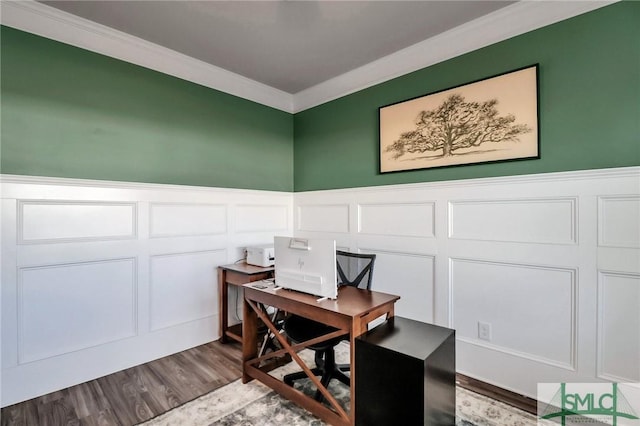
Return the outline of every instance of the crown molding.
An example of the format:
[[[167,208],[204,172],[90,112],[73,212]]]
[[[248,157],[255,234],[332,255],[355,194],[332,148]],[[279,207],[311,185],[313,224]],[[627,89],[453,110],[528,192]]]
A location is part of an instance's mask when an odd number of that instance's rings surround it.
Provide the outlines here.
[[[291,94],[139,38],[32,0],[10,1],[2,0],[0,22],[4,25],[151,69],[277,109],[291,113],[299,112],[403,75],[507,39],[599,8],[614,3],[619,0],[593,1],[520,1],[490,14],[474,20],[295,94]]]
[[[401,50],[351,71],[294,94],[294,113],[299,112],[392,79],[513,37],[605,6],[619,1],[538,1],[523,0]]]
[[[287,112],[292,113],[293,95],[191,57],[131,35],[57,9],[32,0],[10,1],[2,0],[1,5],[0,22],[4,25],[121,60],[166,74]]]

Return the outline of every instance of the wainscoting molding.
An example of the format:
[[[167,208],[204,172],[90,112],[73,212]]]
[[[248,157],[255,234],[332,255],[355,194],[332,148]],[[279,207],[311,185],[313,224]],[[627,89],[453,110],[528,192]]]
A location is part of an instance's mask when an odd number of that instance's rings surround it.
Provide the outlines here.
[[[358,231],[361,234],[382,235],[404,237],[409,237],[414,236],[431,238],[435,237],[435,230],[434,215],[435,204],[431,202],[423,203],[403,203],[359,204]],[[395,219],[389,220],[390,217]]]
[[[216,266],[243,258],[243,247],[270,242],[275,234],[332,238],[340,249],[378,254],[372,289],[400,294],[396,315],[457,328],[457,372],[520,394],[535,397],[537,382],[640,381],[640,370],[634,362],[640,358],[640,167],[293,193],[5,175],[1,176],[2,249],[2,406],[11,404],[162,357],[218,338]],[[489,326],[489,337],[480,338],[479,322]],[[238,294],[230,295],[233,304],[241,300]],[[231,322],[239,311],[232,309]]]
[[[635,377],[637,382],[640,375],[640,316],[639,312],[640,298],[640,274],[627,274],[608,271],[600,271],[598,287],[598,342],[597,346],[598,368],[598,377],[606,381],[626,382],[631,377]]]
[[[202,319],[207,319],[211,321],[219,321],[215,316],[217,312],[217,286],[212,286],[211,282],[217,282],[217,271],[210,265],[218,265],[227,263],[226,249],[175,253],[151,256],[150,261],[149,289],[150,331],[154,331]]]
[[[150,227],[149,233],[151,238],[216,235],[226,234],[227,230],[227,205],[186,204],[168,203],[150,203],[150,219],[149,223]]]
[[[83,241],[96,241],[118,239],[129,239],[136,238],[136,205],[132,203],[120,203],[91,201],[49,200],[19,200],[18,205],[18,244],[30,244],[59,243]]]
[[[137,332],[137,270],[135,258],[128,258],[34,267],[20,268],[18,274],[18,361],[19,365],[84,349],[135,336]]]
[[[449,207],[450,215],[449,221],[450,225],[449,237],[454,239],[471,240],[553,244],[576,244],[576,202],[575,198],[564,199],[560,198],[547,198],[545,199],[527,199],[464,201],[451,202]],[[556,219],[551,223],[544,221],[551,217]]]
[[[103,181],[3,175],[1,179],[2,203],[2,407],[86,381],[214,340],[218,338],[218,301],[216,266],[240,260],[247,245],[269,243],[275,233],[292,235],[293,193]],[[232,290],[231,301],[242,300]]]
[[[430,255],[415,253],[392,251],[368,246],[359,248],[358,251],[362,253],[372,253],[377,255],[374,267],[375,277],[381,277],[376,283],[376,290],[396,294],[411,294],[411,297],[404,297],[396,303],[395,309],[403,312],[403,316],[424,322],[433,323],[434,319],[435,257]]]
[[[280,232],[287,232],[292,228],[288,206],[280,205],[238,205],[236,208],[236,232],[241,233],[263,232],[267,231]]]
[[[307,205],[297,205],[297,225],[296,230],[300,231],[323,232],[349,233],[349,217],[350,213],[348,204],[342,204],[330,205],[326,204],[320,205],[309,204]]]
[[[623,197],[618,196],[606,197],[599,197],[599,246],[603,247],[624,248],[631,248],[636,249],[640,248],[640,210],[640,195]]]
[[[572,269],[469,259],[450,259],[450,285],[452,296],[450,324],[455,324],[456,336],[460,341],[574,371],[576,367],[575,349],[577,332],[576,309],[576,270]],[[479,335],[479,321],[490,324],[511,324],[492,333],[490,339],[482,339]],[[538,320],[544,314],[544,321]]]
[[[338,245],[354,251],[378,253],[372,288],[401,295],[395,314],[457,329],[457,372],[535,399],[537,382],[557,382],[610,380],[640,382],[640,167],[628,168],[598,170],[295,193],[295,235],[302,237],[326,237],[336,239]],[[489,326],[489,337],[480,338],[479,322]]]

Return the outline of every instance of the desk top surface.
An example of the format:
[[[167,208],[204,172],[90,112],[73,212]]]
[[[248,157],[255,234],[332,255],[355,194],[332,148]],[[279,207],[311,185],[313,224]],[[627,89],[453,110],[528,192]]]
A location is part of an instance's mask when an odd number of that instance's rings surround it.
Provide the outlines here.
[[[354,287],[344,286],[339,288],[337,300],[327,299],[319,299],[318,296],[286,289],[277,289],[274,287],[260,288],[254,287],[260,283],[250,283],[243,286],[245,289],[245,296],[251,299],[260,299],[266,303],[273,302],[273,306],[277,306],[279,301],[282,303],[297,303],[307,305],[314,308],[318,308],[342,315],[356,317],[389,303],[395,303],[401,296],[374,291],[359,289]]]
[[[240,263],[237,263],[225,265],[220,265],[219,268],[234,271],[248,275],[258,274],[266,272],[274,271],[274,266],[268,267],[264,267],[252,265],[242,262]]]

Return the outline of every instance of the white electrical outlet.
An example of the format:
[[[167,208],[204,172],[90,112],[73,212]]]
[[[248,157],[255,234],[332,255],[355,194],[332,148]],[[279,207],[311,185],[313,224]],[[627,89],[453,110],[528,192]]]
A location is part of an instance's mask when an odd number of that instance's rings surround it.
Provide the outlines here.
[[[479,321],[478,324],[478,338],[482,340],[489,341],[491,341],[491,324],[489,323]]]

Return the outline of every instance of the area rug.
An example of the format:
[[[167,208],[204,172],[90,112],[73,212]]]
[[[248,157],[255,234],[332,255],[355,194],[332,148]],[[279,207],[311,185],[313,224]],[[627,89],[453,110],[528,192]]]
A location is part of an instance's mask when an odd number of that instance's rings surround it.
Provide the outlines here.
[[[255,380],[243,385],[240,379],[232,383],[189,402],[142,424],[146,426],[212,426],[319,426],[327,424],[304,409],[275,393],[269,388]],[[521,426],[538,424],[535,416],[505,404],[459,387],[456,388],[456,426]],[[336,381],[332,381],[329,389],[339,402],[346,406],[349,401],[349,392],[347,387]],[[280,378],[289,372],[298,371],[299,367],[295,363],[291,363],[271,372],[273,376]],[[337,362],[345,362],[348,358],[348,345],[340,344],[336,353]],[[295,384],[305,393],[314,392],[309,381],[301,380]],[[299,354],[307,362],[312,363],[313,355],[312,351],[304,351]]]

